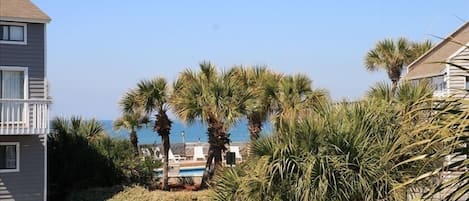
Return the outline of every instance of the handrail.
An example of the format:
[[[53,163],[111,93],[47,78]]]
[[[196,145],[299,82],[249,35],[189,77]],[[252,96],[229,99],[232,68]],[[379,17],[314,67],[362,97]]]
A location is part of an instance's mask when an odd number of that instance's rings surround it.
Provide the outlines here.
[[[51,102],[51,100],[45,99],[0,99],[0,135],[24,135],[45,134],[48,132],[49,124],[49,119],[48,115],[49,105]]]

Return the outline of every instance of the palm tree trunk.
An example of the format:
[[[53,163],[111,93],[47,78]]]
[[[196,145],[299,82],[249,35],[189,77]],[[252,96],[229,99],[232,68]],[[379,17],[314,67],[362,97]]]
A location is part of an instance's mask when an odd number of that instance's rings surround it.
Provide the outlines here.
[[[168,117],[165,110],[161,109],[160,109],[157,114],[154,129],[161,137],[162,139],[163,150],[164,154],[163,169],[163,185],[162,189],[167,191],[168,190],[169,190],[168,180],[169,180],[168,176],[169,168],[169,157],[168,155],[170,147],[170,138],[169,138],[171,127],[172,122]]]
[[[256,141],[259,137],[262,130],[262,122],[259,117],[255,115],[252,115],[248,117],[248,129],[250,133],[250,138],[251,142],[252,142]]]
[[[168,180],[169,180],[168,176],[169,166],[169,157],[168,155],[170,147],[170,140],[168,135],[162,135],[162,141],[164,154],[163,173],[163,190],[168,191],[169,189]]]
[[[137,134],[135,130],[132,130],[130,133],[130,139],[132,146],[133,144],[134,152],[135,156],[138,156],[139,154],[138,143],[138,139]]]
[[[208,187],[208,183],[211,177],[211,176],[214,172],[212,166],[212,164],[215,153],[212,145],[209,145],[208,155],[206,163],[205,168],[200,186],[201,189],[205,189]]]
[[[208,128],[209,146],[209,150],[205,169],[204,174],[202,180],[201,187],[202,189],[207,187],[207,182],[209,182],[215,172],[215,168],[222,165],[222,152],[226,150],[225,144],[229,144],[229,139],[222,121],[213,117],[213,115],[209,115],[208,124]]]
[[[390,79],[392,83],[392,92],[394,92],[398,85],[399,79],[400,81],[401,71],[401,67],[399,66],[395,66],[388,71],[388,76]]]
[[[391,89],[393,93],[395,92],[398,85],[398,81],[400,80],[392,80],[392,89]]]

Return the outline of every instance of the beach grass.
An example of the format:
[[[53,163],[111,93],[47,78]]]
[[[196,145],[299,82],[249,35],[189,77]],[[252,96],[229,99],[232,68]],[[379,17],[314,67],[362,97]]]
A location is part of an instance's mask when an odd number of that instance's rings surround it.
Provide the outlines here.
[[[207,201],[211,200],[210,197],[211,190],[193,191],[175,191],[167,192],[158,190],[150,191],[143,187],[139,186],[135,186],[125,187],[117,186],[110,188],[99,188],[93,189],[76,194],[71,197],[70,201],[85,201],[89,200],[98,201],[186,201],[186,200],[190,201],[194,200],[201,201]]]

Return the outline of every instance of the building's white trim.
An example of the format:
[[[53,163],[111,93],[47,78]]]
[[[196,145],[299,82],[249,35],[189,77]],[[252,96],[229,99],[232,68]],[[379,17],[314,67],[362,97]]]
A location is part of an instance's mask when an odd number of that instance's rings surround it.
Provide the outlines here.
[[[451,86],[450,79],[451,81],[450,72],[451,70],[450,65],[446,64],[445,66],[446,72],[447,84],[446,82],[447,86],[447,93],[449,96],[451,91],[450,88],[451,90]]]
[[[27,30],[28,26],[27,23],[8,22],[1,21],[0,20],[0,24],[3,25],[24,26],[23,27],[23,37],[24,41],[6,41],[0,40],[0,44],[8,44],[23,45],[27,45]]]
[[[7,173],[16,172],[20,172],[20,143],[18,142],[0,142],[0,145],[15,145],[16,147],[16,169],[0,169],[0,173]]]
[[[28,67],[10,66],[0,66],[0,71],[4,71],[2,70],[9,71],[23,71],[24,73],[24,90],[23,88],[24,94],[24,98],[22,99],[29,99],[29,82]]]
[[[27,18],[8,17],[2,16],[4,17],[0,17],[0,21],[10,21],[19,22],[36,23],[47,23],[51,21],[50,19],[48,20],[35,19]]]
[[[48,75],[47,70],[47,26],[48,25],[44,24],[44,99],[47,99],[49,94],[49,86],[47,76]]]

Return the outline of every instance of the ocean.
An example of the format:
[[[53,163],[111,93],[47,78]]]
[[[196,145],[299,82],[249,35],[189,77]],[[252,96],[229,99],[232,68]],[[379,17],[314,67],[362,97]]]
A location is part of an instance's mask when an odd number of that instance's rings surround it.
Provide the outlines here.
[[[201,122],[197,121],[190,125],[186,125],[179,121],[173,120],[170,137],[170,143],[182,143],[183,141],[182,133],[184,132],[185,142],[208,142],[207,130],[207,126],[202,124]],[[149,127],[143,127],[139,130],[137,132],[139,144],[161,144],[161,138],[158,134],[153,131],[153,124],[149,124]],[[229,130],[231,142],[247,142],[250,140],[249,136],[249,132],[247,126],[247,121],[241,121]],[[106,132],[112,136],[112,137],[129,139],[129,132],[126,130],[115,131],[112,127],[112,120],[101,120],[104,126]],[[262,135],[267,135],[271,133],[272,129],[271,124],[267,123],[264,123]]]

